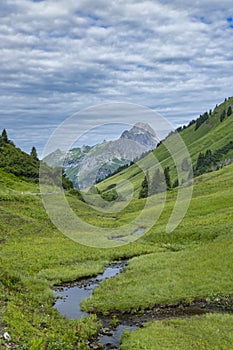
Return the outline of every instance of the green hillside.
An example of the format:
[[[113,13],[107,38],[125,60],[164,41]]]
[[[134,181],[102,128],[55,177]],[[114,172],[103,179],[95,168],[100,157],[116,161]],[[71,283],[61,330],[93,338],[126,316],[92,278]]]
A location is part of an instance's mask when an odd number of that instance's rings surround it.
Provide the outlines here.
[[[232,297],[232,239],[233,221],[232,213],[233,205],[231,193],[233,182],[233,165],[198,178],[194,187],[194,196],[189,210],[181,225],[170,235],[165,234],[165,225],[176,195],[176,190],[171,191],[164,212],[159,221],[147,235],[136,243],[113,249],[96,249],[82,246],[64,237],[53,225],[48,218],[41,202],[40,195],[35,195],[38,190],[38,186],[1,171],[0,202],[1,217],[0,258],[1,287],[0,298],[2,302],[4,323],[19,349],[43,349],[46,343],[49,349],[75,349],[78,343],[81,349],[87,349],[84,342],[99,328],[95,316],[85,321],[68,321],[59,315],[52,307],[53,302],[52,285],[66,281],[70,281],[102,271],[104,266],[117,259],[138,255],[139,257],[131,261],[126,272],[114,279],[106,281],[95,291],[95,297],[87,301],[85,306],[90,305],[106,310],[119,309],[128,309],[149,306],[155,303],[170,303],[180,300],[191,300],[196,297],[204,297],[214,301],[216,297]],[[88,206],[71,195],[67,195],[72,208],[87,221],[108,227],[114,220],[116,214],[106,214],[100,217],[99,212],[91,211]],[[132,214],[137,215],[143,200],[137,200],[132,203],[131,210],[125,209],[119,216],[119,223],[132,220]],[[77,335],[77,327],[83,330]],[[198,322],[205,324],[206,318]],[[231,319],[227,319],[227,324],[232,323]],[[134,349],[133,345],[127,349]]]
[[[24,152],[19,148],[15,147],[12,141],[8,140],[8,138],[5,130],[1,133],[6,137],[0,136],[0,169],[13,174],[20,177],[25,178],[29,180],[38,181],[40,163],[36,156],[31,156]]]
[[[113,261],[158,250],[157,247],[152,247],[141,243],[137,243],[113,250],[104,250],[85,247],[68,239],[54,227],[47,215],[42,203],[38,185],[0,170],[0,302],[0,334],[3,334],[3,329],[10,333],[13,343],[17,344],[17,349],[41,350],[46,348],[52,350],[88,349],[85,343],[96,331],[99,325],[95,316],[83,321],[68,321],[59,315],[53,307],[53,295],[52,286],[63,281],[72,281],[84,276],[90,276],[103,271],[104,267]],[[75,211],[86,221],[90,220],[97,225],[102,225],[103,221],[98,212],[91,211],[88,205],[78,200],[76,196],[67,194],[67,198]],[[113,219],[113,215],[106,215],[105,222],[106,227]],[[0,350],[5,349],[4,341],[0,337]]]
[[[166,224],[176,197],[175,189],[171,192],[163,213],[158,222],[141,241],[160,247],[163,251],[133,258],[130,262],[126,272],[112,279],[106,280],[95,290],[94,295],[82,302],[83,308],[90,311],[97,310],[102,313],[119,314],[127,312],[142,315],[144,310],[148,310],[156,306],[157,310],[163,309],[167,305],[175,305],[182,310],[180,303],[193,304],[199,299],[205,305],[215,304],[232,311],[233,301],[232,267],[233,259],[232,253],[233,245],[233,202],[232,198],[233,176],[233,164],[220,170],[197,177],[195,181],[193,199],[186,215],[182,222],[172,234],[166,234]],[[233,319],[232,315],[213,314],[213,316],[198,316],[182,320],[178,319],[152,322],[143,328],[124,335],[121,349],[125,350],[146,349],[182,350],[191,349],[221,349],[225,350],[232,349],[232,335]]]
[[[16,176],[12,182],[15,183],[14,187],[17,187],[20,179],[30,183],[39,183],[39,174],[40,170],[44,172],[43,181],[47,178],[49,183],[51,178],[58,179],[62,176],[62,184],[64,189],[69,189],[73,188],[72,182],[67,178],[59,167],[53,168],[49,167],[47,164],[43,163],[37,158],[36,151],[34,147],[34,154],[32,150],[30,155],[24,152],[19,148],[15,146],[13,142],[9,140],[5,128],[1,134],[6,136],[0,136],[0,169],[4,172],[1,174],[7,173],[12,174]],[[6,176],[2,175],[5,180]],[[4,182],[1,178],[0,182]],[[28,184],[29,188],[31,186]]]
[[[232,312],[233,298],[232,266],[233,262],[233,201],[232,197],[233,177],[233,165],[225,166],[221,169],[194,178],[193,196],[188,211],[179,226],[170,234],[166,233],[166,226],[176,201],[178,189],[174,188],[168,191],[164,208],[158,220],[146,234],[135,242],[115,248],[107,249],[100,249],[84,246],[67,238],[52,224],[43,205],[37,182],[38,177],[34,178],[33,171],[38,168],[39,162],[18,149],[10,142],[0,143],[1,156],[0,172],[0,350],[6,349],[6,343],[3,338],[4,331],[8,331],[12,339],[12,349],[27,350],[89,350],[88,342],[101,326],[94,311],[110,313],[114,317],[114,313],[139,313],[156,305],[162,308],[169,304],[171,307],[180,303],[191,303],[198,299],[209,305],[217,305]],[[232,337],[229,333],[233,326],[233,315],[213,313],[213,315],[197,316],[182,320],[178,319],[152,322],[133,333],[126,333],[122,338],[122,350],[149,349],[187,350],[187,345],[191,349],[232,349]],[[82,320],[68,320],[60,315],[53,307],[54,299],[53,286],[96,274],[103,271],[106,265],[127,258],[130,263],[123,273],[112,279],[105,280],[95,290],[92,297],[84,301],[82,305],[84,309],[93,311],[91,316]],[[231,141],[233,115],[226,116],[220,121],[224,108],[226,112],[233,100],[231,99],[215,109],[204,123],[195,130],[195,123],[179,132],[186,140],[194,165],[200,152],[205,152],[210,148],[213,153],[222,148]],[[94,209],[86,203],[79,200],[76,191],[65,192],[67,200],[74,212],[86,222],[94,226],[107,228],[122,227],[141,214],[143,207],[149,218],[161,209],[161,194],[153,195],[154,206],[144,208],[145,200],[135,198],[119,212],[108,212]],[[110,187],[122,178],[132,180],[138,193],[144,176],[138,166],[132,166],[99,185],[101,189]],[[171,166],[171,175],[175,178],[174,167],[162,143],[154,152],[164,166]],[[222,161],[232,157],[230,153],[223,155]],[[54,196],[54,192],[48,191],[47,195]],[[155,335],[160,337],[155,344]]]
[[[233,113],[227,116],[229,107],[233,106],[233,96],[218,106],[216,106],[214,110],[207,113],[209,119],[205,120],[196,130],[197,121],[192,121],[189,126],[185,126],[177,129],[185,144],[191,157],[193,167],[195,168],[200,152],[205,153],[208,149],[213,153],[221,149],[231,141],[233,141],[232,135],[233,131]],[[140,190],[141,184],[145,175],[136,164],[128,168],[109,178],[105,181],[98,185],[98,188],[103,191],[110,186],[119,182],[124,179],[130,180],[134,186],[135,190],[135,198],[137,198]],[[172,158],[165,146],[162,142],[153,153],[160,163],[163,168],[168,167],[169,165],[171,175],[172,183],[177,179],[176,167]],[[233,148],[226,153],[221,155],[220,159],[217,163],[221,166],[227,158],[232,162],[233,156]],[[221,121],[223,114],[225,110],[225,118]],[[217,168],[213,164],[212,168]],[[172,138],[172,135],[166,139]],[[143,160],[146,164],[146,159]],[[211,170],[211,166],[208,170]]]

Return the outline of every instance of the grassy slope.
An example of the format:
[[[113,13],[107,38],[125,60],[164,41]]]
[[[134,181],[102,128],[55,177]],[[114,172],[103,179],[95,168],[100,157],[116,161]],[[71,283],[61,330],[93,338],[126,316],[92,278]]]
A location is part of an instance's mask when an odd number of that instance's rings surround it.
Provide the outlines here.
[[[84,342],[96,329],[97,325],[96,321],[92,319],[81,322],[75,321],[68,321],[62,317],[52,308],[53,300],[52,285],[66,281],[70,281],[85,276],[89,276],[103,271],[104,266],[117,259],[155,251],[155,248],[144,244],[132,244],[119,249],[105,250],[88,248],[72,241],[61,234],[50,221],[44,209],[39,195],[35,195],[38,191],[37,185],[23,181],[11,174],[7,174],[0,170],[0,210],[1,214],[0,223],[0,309],[4,304],[3,318],[14,342],[19,343],[22,349],[43,349],[47,341],[47,349],[68,350],[73,348],[74,344],[79,343],[79,349],[85,349]],[[84,220],[90,218],[90,212],[85,204],[70,196],[69,198],[75,210],[82,212]],[[96,213],[92,213],[92,220],[98,223],[104,220]]]
[[[175,191],[169,194],[169,199],[163,214],[157,224],[144,239],[143,241],[154,242],[168,251],[133,258],[130,262],[129,266],[125,272],[115,278],[103,282],[95,291],[93,296],[83,302],[83,307],[90,310],[94,308],[106,313],[110,310],[131,310],[140,309],[160,303],[169,304],[181,301],[191,301],[197,298],[207,298],[212,301],[218,297],[233,297],[232,269],[233,259],[232,255],[233,243],[232,237],[233,233],[233,202],[232,198],[233,174],[233,166],[228,166],[219,171],[203,175],[195,179],[194,195],[188,212],[183,221],[175,231],[169,235],[165,233],[165,224],[171,208]],[[143,328],[123,337],[122,350],[172,349],[232,349],[232,338],[230,331],[233,326],[233,317],[228,315],[208,315],[185,320],[172,320],[152,323]]]
[[[187,349],[192,350],[231,350],[233,347],[233,335],[232,331],[233,319],[233,315],[222,315],[210,314],[202,317],[194,317],[188,320],[174,319],[163,321],[159,321],[148,324],[143,328],[131,333],[132,334],[126,333],[123,337],[123,343],[120,348],[124,350],[175,350]]]
[[[147,307],[160,303],[164,304],[184,300],[190,301],[196,298],[207,297],[213,298],[219,295],[233,295],[232,270],[233,259],[232,255],[233,243],[232,237],[233,233],[233,201],[231,191],[233,184],[232,165],[219,171],[204,175],[196,179],[196,184],[194,188],[194,194],[191,204],[183,221],[173,233],[165,234],[165,225],[172,206],[172,195],[175,200],[175,191],[170,194],[170,198],[161,217],[157,223],[144,238],[144,242],[153,242],[162,247],[167,248],[168,252],[154,253],[146,256],[142,256],[132,259],[126,272],[111,280],[104,281],[95,291],[92,297],[83,302],[84,307],[90,309],[94,306],[103,312],[114,309],[123,310]]]
[[[39,168],[40,164],[38,160],[32,157],[18,148],[8,143],[6,143],[0,146],[0,168],[6,171],[6,172],[15,174],[16,176],[20,176],[25,177],[32,180],[36,180],[38,177]]]
[[[169,192],[165,209],[158,223],[141,241],[119,248],[110,250],[93,249],[85,247],[71,241],[58,232],[49,220],[39,197],[33,194],[39,191],[37,185],[20,180],[12,175],[0,171],[0,209],[1,213],[0,226],[0,266],[1,282],[0,299],[5,301],[4,320],[14,341],[20,343],[22,349],[35,349],[44,349],[47,342],[47,349],[69,350],[79,342],[79,349],[85,349],[84,342],[96,329],[96,322],[92,319],[84,322],[64,320],[52,307],[53,297],[51,288],[53,284],[75,279],[102,271],[105,265],[114,260],[150,252],[148,256],[142,256],[131,260],[127,273],[105,282],[96,290],[95,297],[83,304],[91,308],[94,304],[103,310],[113,308],[126,309],[155,304],[156,300],[164,303],[179,300],[189,300],[197,296],[205,296],[228,295],[232,293],[231,273],[232,259],[232,201],[231,191],[233,183],[232,171],[233,167],[229,166],[219,171],[197,178],[192,202],[187,215],[177,229],[170,236],[165,233],[166,222],[173,207],[176,190]],[[136,200],[121,213],[99,215],[70,195],[69,199],[73,209],[83,216],[84,220],[110,227],[117,221],[120,225],[131,220],[141,209],[144,200]],[[228,129],[223,128],[231,119],[227,120],[217,127],[229,140]],[[135,168],[131,167],[126,176],[135,178]],[[139,187],[142,177],[140,173],[135,183]],[[141,284],[142,279],[148,287],[148,292]],[[162,146],[160,157],[164,158]]]
[[[181,136],[186,145],[191,157],[194,166],[200,152],[204,152],[208,149],[214,151],[225,145],[232,140],[232,135],[233,129],[232,125],[233,118],[233,114],[222,122],[220,122],[220,117],[223,109],[228,110],[229,105],[233,106],[233,96],[231,98],[217,107],[207,121],[204,123],[195,131],[195,124],[181,131],[179,135]],[[137,198],[144,175],[139,169],[137,165],[133,165],[110,178],[98,185],[99,190],[103,190],[112,184],[116,184],[124,179],[130,180],[135,187],[135,196]],[[175,180],[176,176],[175,167],[170,155],[163,145],[160,145],[154,152],[154,154],[163,167],[170,166],[171,174],[173,181]]]

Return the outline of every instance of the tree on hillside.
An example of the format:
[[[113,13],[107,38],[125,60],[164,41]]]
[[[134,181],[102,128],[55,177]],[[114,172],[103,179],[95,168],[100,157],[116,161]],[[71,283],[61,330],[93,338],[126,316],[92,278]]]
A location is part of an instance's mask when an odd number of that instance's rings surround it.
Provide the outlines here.
[[[64,169],[62,169],[62,186],[65,190],[69,190],[74,188],[73,185],[72,181],[68,178],[64,171]]]
[[[204,165],[205,158],[203,153],[201,151],[198,156],[196,168],[198,169],[203,167]]]
[[[33,146],[31,150],[30,154],[33,159],[38,160],[38,157],[37,152],[35,147]]]
[[[205,154],[201,152],[200,152],[197,160],[197,164],[194,173],[196,175],[200,175],[206,172],[210,169],[211,165],[214,161],[215,156],[213,155],[211,150],[209,149],[207,149]]]
[[[184,158],[182,162],[181,167],[182,171],[186,172],[190,170],[190,164],[187,158]]]
[[[159,169],[158,170],[157,168],[152,177],[151,184],[151,195],[163,192],[167,189],[166,188],[165,179],[163,175]]]
[[[221,114],[220,118],[220,122],[221,122],[225,119],[226,115],[226,110],[224,109]]]
[[[212,151],[209,149],[208,148],[205,154],[205,165],[208,166],[211,164],[212,160]]]
[[[208,120],[209,116],[208,112],[206,112],[202,115],[200,115],[200,117],[196,120],[196,124],[195,129],[196,130],[206,121]]]
[[[174,182],[172,187],[175,188],[179,186],[179,181],[177,178]]]
[[[172,188],[171,187],[170,171],[170,168],[169,167],[165,167],[164,171],[164,175],[167,188],[168,189]]]
[[[6,129],[3,129],[1,137],[4,144],[5,143],[9,143],[9,140],[7,134]]]
[[[227,112],[227,116],[230,116],[232,113],[232,108],[233,107],[229,106]]]
[[[139,194],[139,198],[144,198],[148,197],[148,192],[149,176],[148,172],[147,172],[143,180],[141,185],[141,189]]]
[[[11,144],[9,145],[15,146],[13,142],[12,141],[8,139],[8,135],[7,134],[6,129],[3,129],[2,133],[0,137],[0,146],[2,146],[6,144]]]

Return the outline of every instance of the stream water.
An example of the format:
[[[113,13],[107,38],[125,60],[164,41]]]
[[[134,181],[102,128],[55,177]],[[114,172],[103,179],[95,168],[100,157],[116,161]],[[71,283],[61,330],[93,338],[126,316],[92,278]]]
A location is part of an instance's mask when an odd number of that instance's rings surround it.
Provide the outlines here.
[[[80,319],[89,314],[81,310],[80,305],[82,301],[90,296],[101,281],[115,276],[120,273],[127,264],[128,262],[124,261],[118,264],[113,264],[106,268],[103,274],[100,274],[94,278],[87,280],[78,282],[77,285],[70,285],[63,287],[58,287],[54,288],[56,299],[54,306],[59,312],[60,314],[64,316],[68,319]],[[137,328],[135,325],[126,322],[122,322],[122,323],[112,330],[106,334],[101,334],[97,340],[104,345],[104,349],[120,349],[120,339],[122,334],[126,329],[133,330]],[[107,327],[109,326],[108,322],[104,319],[104,326]]]
[[[145,309],[143,313],[135,314],[120,314],[116,316],[120,323],[117,327],[113,329],[110,327],[111,317],[98,317],[104,326],[98,337],[98,342],[103,345],[105,350],[112,349],[120,349],[120,339],[122,334],[126,329],[130,330],[134,330],[141,326],[145,323],[157,319],[164,319],[174,317],[184,318],[191,317],[195,315],[201,315],[210,312],[233,312],[232,307],[225,309],[214,304],[209,304],[206,300],[202,299],[189,304],[184,302],[181,302],[175,305],[161,306],[158,305],[153,308]],[[80,305],[82,301],[90,296],[102,280],[113,277],[122,272],[128,261],[124,261],[118,264],[113,264],[106,268],[104,272],[96,277],[74,283],[67,284],[67,286],[59,287],[55,287],[55,302],[54,307],[64,316],[68,319],[80,319],[89,314],[81,310]]]

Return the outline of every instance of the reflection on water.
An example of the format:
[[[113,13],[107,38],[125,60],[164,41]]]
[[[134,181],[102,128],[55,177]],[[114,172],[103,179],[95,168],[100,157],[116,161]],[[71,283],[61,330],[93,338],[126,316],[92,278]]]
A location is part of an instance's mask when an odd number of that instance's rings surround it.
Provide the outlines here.
[[[98,275],[98,276],[87,281],[74,286],[62,287],[63,288],[57,287],[55,289],[55,295],[58,297],[55,302],[54,307],[58,310],[60,314],[64,316],[68,319],[80,319],[85,316],[89,316],[89,314],[81,310],[80,305],[82,301],[92,295],[94,288],[96,288],[100,282],[104,280],[115,276],[120,273],[127,263],[126,261],[119,264],[113,264],[105,269],[104,273]],[[118,350],[120,346],[120,339],[123,332],[127,329],[132,330],[136,329],[136,326],[130,326],[121,324],[117,328],[112,331],[112,335],[100,335],[97,341],[101,342],[106,350],[114,346]]]

